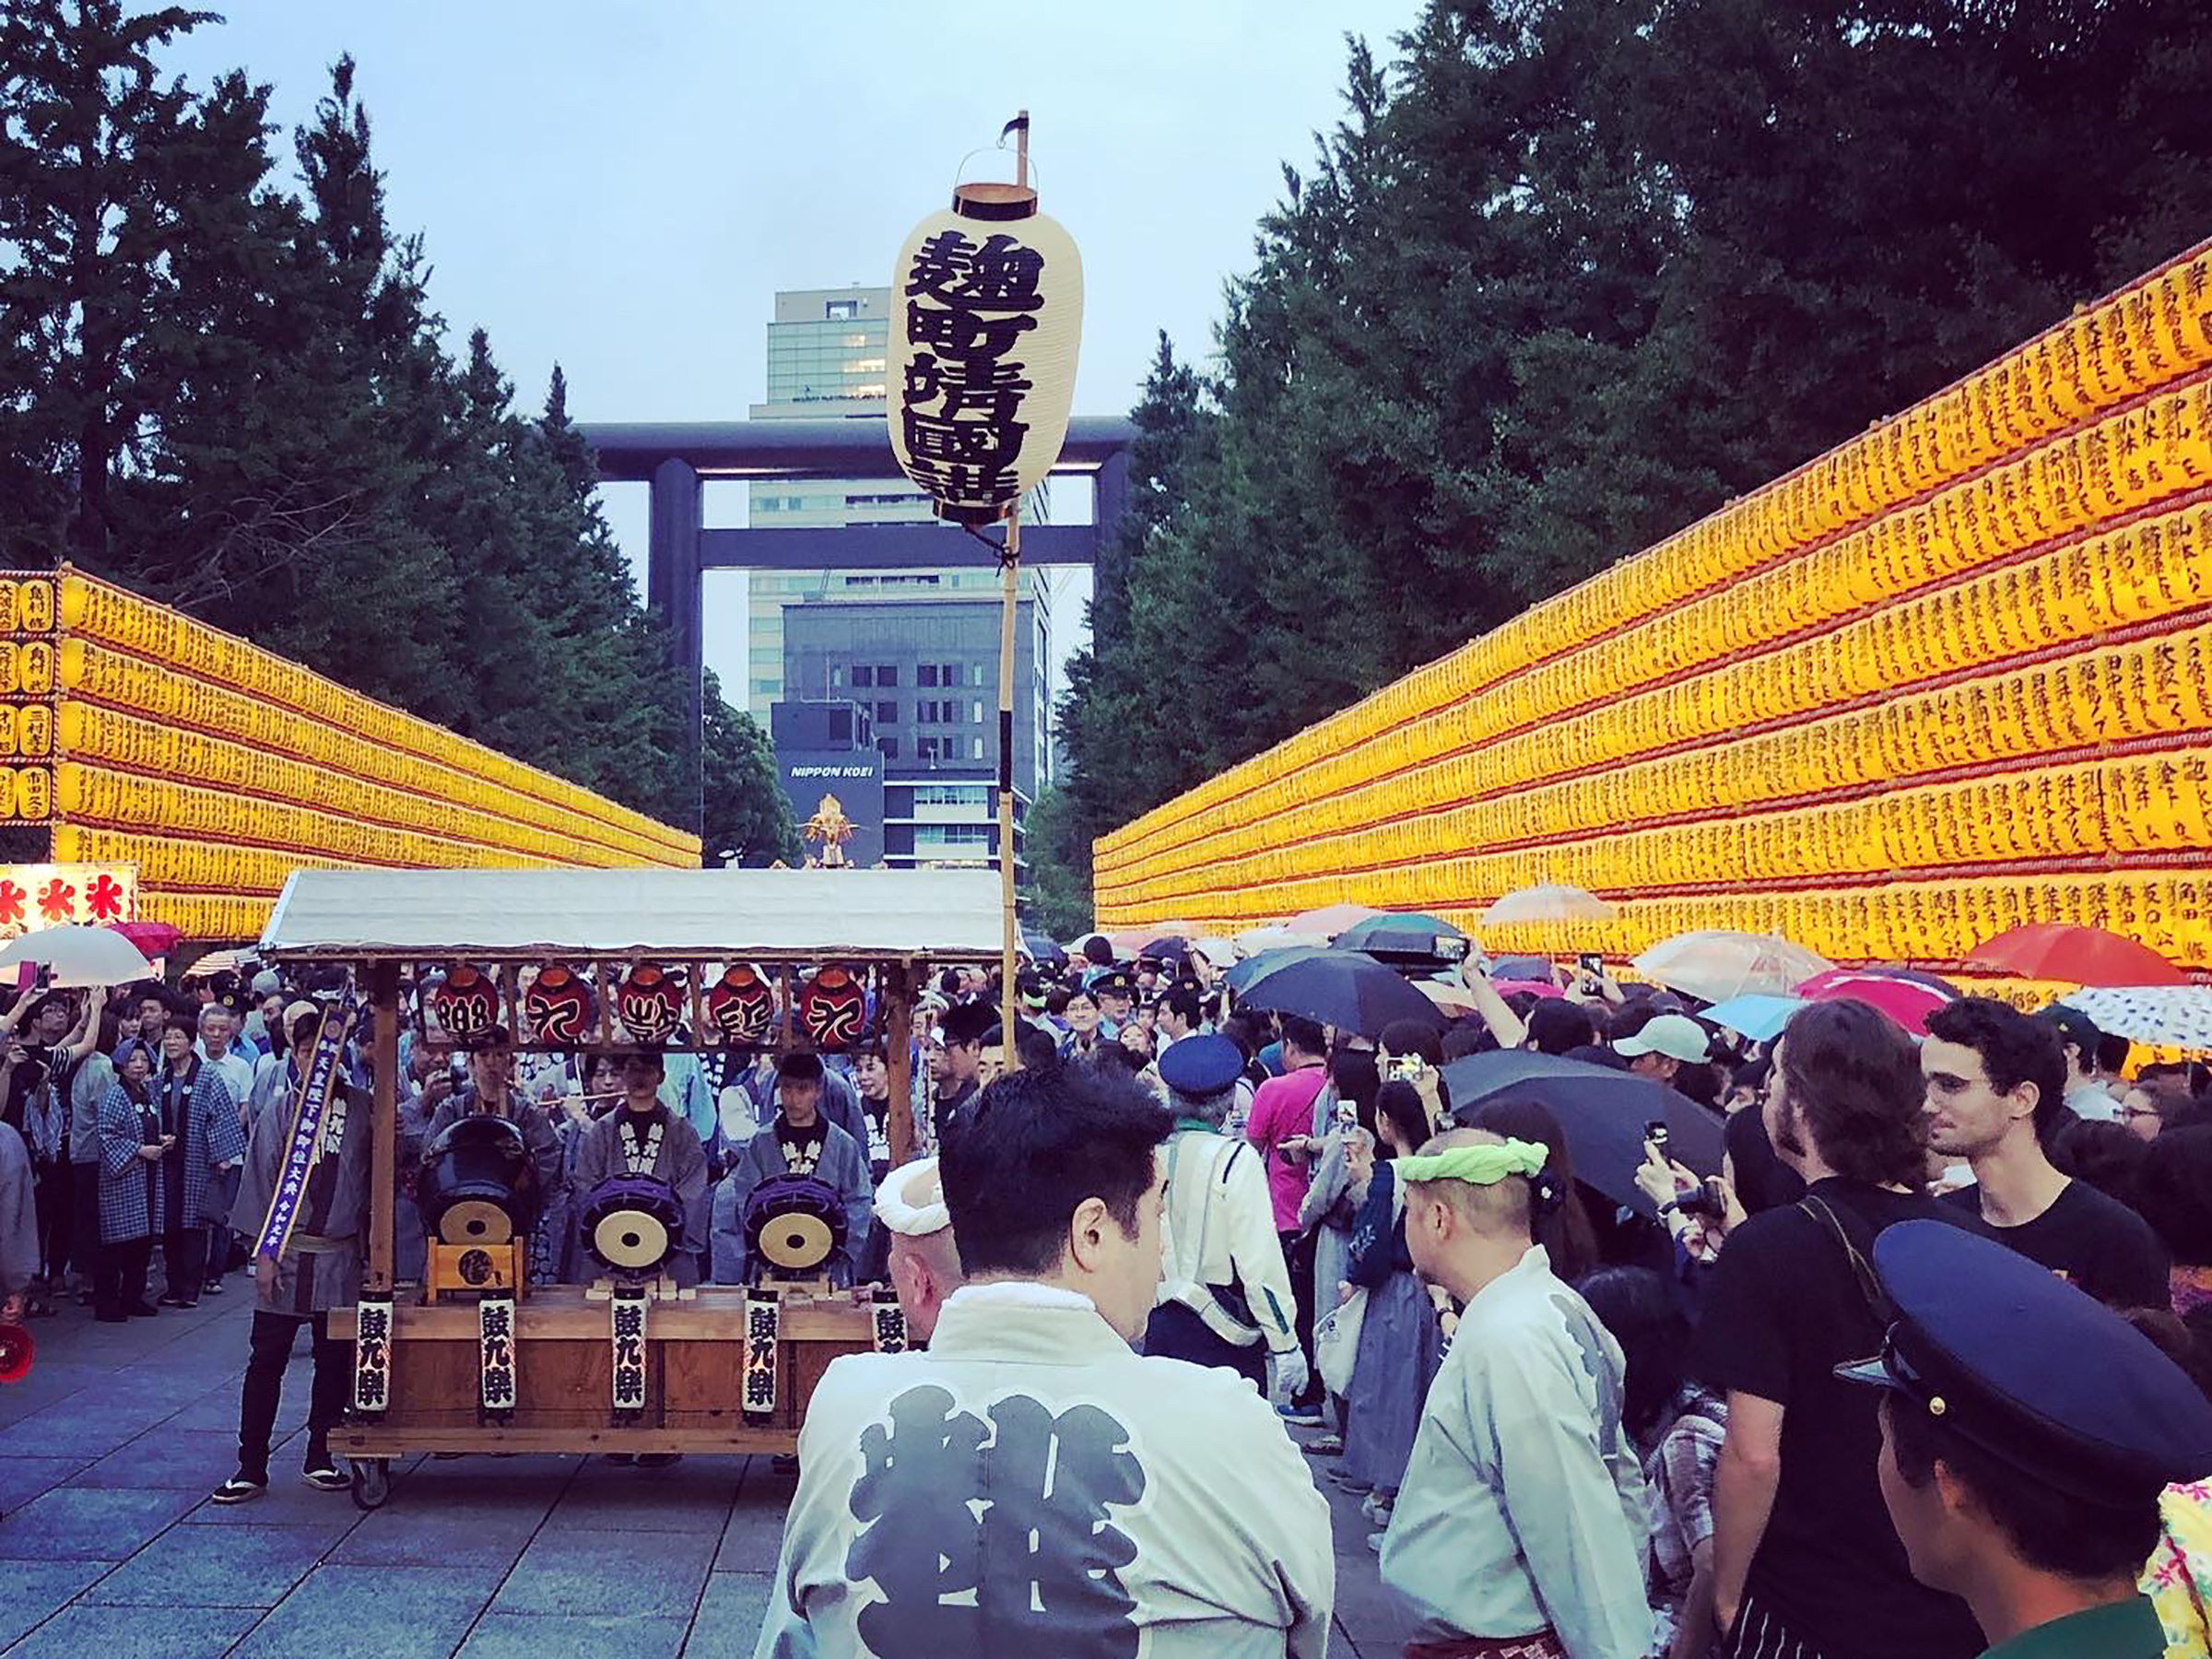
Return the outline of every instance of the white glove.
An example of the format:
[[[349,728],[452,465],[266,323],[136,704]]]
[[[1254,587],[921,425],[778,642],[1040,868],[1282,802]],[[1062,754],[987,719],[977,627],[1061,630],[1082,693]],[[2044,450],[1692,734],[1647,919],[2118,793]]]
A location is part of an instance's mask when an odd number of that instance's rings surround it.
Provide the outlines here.
[[[1310,1370],[1301,1349],[1296,1346],[1270,1354],[1270,1399],[1279,1404],[1286,1404],[1296,1398],[1309,1387],[1311,1380]]]

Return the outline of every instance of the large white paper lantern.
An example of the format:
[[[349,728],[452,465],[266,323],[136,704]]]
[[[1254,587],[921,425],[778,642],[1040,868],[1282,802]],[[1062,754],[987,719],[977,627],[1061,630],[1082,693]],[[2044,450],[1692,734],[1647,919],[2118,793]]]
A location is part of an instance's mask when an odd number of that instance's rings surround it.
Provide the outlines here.
[[[1005,520],[1023,494],[1041,482],[1058,458],[1065,440],[1077,364],[1082,296],[1081,259],[1070,236],[1038,209],[1035,190],[999,182],[958,185],[951,208],[925,218],[906,238],[894,270],[889,367],[894,403],[888,420],[893,452],[906,475],[935,500],[940,516],[974,526]]]

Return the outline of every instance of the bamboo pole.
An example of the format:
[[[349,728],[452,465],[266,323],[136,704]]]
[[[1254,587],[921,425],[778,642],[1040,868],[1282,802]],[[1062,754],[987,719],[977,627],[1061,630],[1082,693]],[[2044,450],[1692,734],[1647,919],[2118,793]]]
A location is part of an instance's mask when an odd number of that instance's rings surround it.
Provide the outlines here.
[[[1002,607],[1000,640],[998,734],[998,848],[1003,914],[1001,1022],[1003,1041],[1003,1069],[1009,1073],[1019,1068],[1018,1046],[1017,948],[1018,935],[1015,839],[1013,712],[1015,647],[1018,607],[1021,503],[1018,496],[1006,524],[1005,553],[1001,559]],[[1029,186],[1029,122],[1026,109],[1018,112],[1016,184]]]

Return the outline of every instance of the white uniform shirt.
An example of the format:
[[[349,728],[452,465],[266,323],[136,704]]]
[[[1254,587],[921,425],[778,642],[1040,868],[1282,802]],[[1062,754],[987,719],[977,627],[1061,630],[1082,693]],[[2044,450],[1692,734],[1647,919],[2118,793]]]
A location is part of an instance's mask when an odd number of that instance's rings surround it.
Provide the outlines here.
[[[1579,1296],[1552,1274],[1543,1247],[1532,1245],[1519,1264],[1479,1291],[1465,1307],[1445,1361],[1430,1387],[1382,1555],[1383,1582],[1418,1622],[1415,1641],[1522,1637],[1550,1628],[1572,1659],[1646,1659],[1654,1630],[1645,1589],[1646,1506],[1640,1460],[1621,1423],[1625,1365],[1618,1345]]]
[[[1179,1301],[1198,1314],[1217,1336],[1242,1347],[1259,1338],[1273,1352],[1295,1347],[1296,1302],[1277,1232],[1262,1159],[1249,1146],[1207,1130],[1182,1128],[1168,1140],[1161,1153],[1167,1170],[1161,1282],[1156,1304]],[[1209,1291],[1214,1286],[1236,1286],[1241,1289],[1253,1324],[1243,1324]]]
[[[994,1654],[1137,1654],[1162,1659],[1320,1659],[1325,1648],[1335,1588],[1328,1511],[1300,1454],[1266,1403],[1234,1371],[1135,1355],[1085,1297],[1037,1284],[1000,1283],[962,1288],[947,1301],[926,1352],[846,1355],[830,1362],[811,1398],[798,1445],[802,1470],[755,1659],[828,1653],[915,1659]]]

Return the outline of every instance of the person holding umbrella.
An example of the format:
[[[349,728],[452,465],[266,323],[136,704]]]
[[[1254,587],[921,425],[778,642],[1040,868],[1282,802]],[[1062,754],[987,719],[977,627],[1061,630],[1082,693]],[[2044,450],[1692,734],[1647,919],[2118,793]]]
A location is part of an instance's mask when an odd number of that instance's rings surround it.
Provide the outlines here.
[[[1281,1407],[1286,1419],[1298,1426],[1322,1427],[1318,1396],[1312,1379],[1313,1245],[1309,1234],[1300,1227],[1299,1216],[1312,1171],[1314,1102],[1327,1081],[1325,1031],[1316,1021],[1294,1015],[1282,1018],[1284,1075],[1270,1079],[1256,1092],[1246,1129],[1247,1138],[1265,1159],[1275,1226],[1290,1275],[1291,1290],[1297,1300],[1300,1345],[1307,1363],[1307,1386]]]

